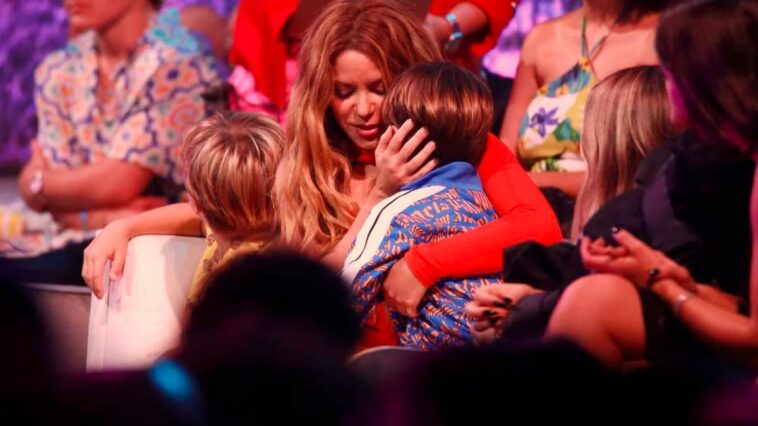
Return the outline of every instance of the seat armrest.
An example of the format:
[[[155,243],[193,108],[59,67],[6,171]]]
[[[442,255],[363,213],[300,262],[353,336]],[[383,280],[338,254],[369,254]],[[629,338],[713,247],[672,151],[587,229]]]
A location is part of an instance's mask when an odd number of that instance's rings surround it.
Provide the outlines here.
[[[124,270],[120,280],[108,281],[108,267],[105,272],[105,294],[101,300],[92,295],[88,330],[87,371],[119,369],[135,369],[147,367],[163,354],[175,347],[178,343],[186,313],[187,297],[197,265],[201,258],[206,246],[204,238],[176,236],[149,235],[133,238],[128,246]]]

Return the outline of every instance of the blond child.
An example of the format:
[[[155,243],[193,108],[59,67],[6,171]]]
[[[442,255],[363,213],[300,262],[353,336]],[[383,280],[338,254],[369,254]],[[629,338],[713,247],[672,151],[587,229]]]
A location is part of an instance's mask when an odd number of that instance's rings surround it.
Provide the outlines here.
[[[82,275],[96,296],[103,297],[103,272],[107,261],[111,259],[110,280],[118,279],[123,269],[128,241],[134,237],[147,234],[160,234],[194,236],[205,236],[208,244],[196,271],[188,298],[191,304],[201,297],[208,274],[239,254],[261,250],[275,238],[278,223],[277,215],[271,199],[271,189],[284,144],[284,135],[277,123],[259,114],[234,113],[226,116],[218,115],[198,123],[185,134],[182,153],[185,170],[187,191],[189,202],[167,206],[113,222],[106,227],[85,250]]]

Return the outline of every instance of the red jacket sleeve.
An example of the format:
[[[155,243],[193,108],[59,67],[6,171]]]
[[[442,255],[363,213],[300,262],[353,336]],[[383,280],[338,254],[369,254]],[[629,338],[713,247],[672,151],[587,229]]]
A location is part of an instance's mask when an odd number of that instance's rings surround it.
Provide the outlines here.
[[[287,46],[280,35],[287,21],[297,8],[299,0],[242,0],[239,5],[237,19],[235,24],[233,42],[230,52],[229,60],[231,64],[243,66],[254,76],[257,88],[280,108],[284,108],[286,101],[286,82],[285,65],[287,58]]]
[[[510,150],[495,136],[489,135],[484,156],[478,170],[485,191],[499,216],[496,220],[469,232],[436,242],[412,247],[404,258],[416,278],[428,287],[445,277],[461,277],[497,273],[501,271],[503,262],[502,253],[503,249],[524,241],[536,241],[543,244],[553,244],[562,238],[558,222],[548,202],[526,173]]]

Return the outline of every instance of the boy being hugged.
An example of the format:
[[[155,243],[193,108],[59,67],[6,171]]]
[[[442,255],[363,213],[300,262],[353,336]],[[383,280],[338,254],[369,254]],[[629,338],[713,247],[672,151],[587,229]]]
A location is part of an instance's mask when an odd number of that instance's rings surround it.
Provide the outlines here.
[[[491,94],[482,81],[473,74],[454,65],[443,63],[428,63],[415,66],[401,75],[386,96],[382,108],[382,115],[385,125],[397,127],[410,118],[416,126],[428,129],[429,139],[436,143],[435,158],[439,165],[426,175],[402,187],[400,191],[375,206],[359,232],[345,262],[342,275],[352,289],[354,307],[364,322],[372,308],[382,299],[382,284],[389,270],[412,246],[442,239],[471,230],[495,219],[496,214],[483,189],[475,168],[482,158],[493,113]],[[392,320],[402,345],[427,350],[465,346],[472,340],[464,307],[479,287],[501,281],[494,275],[442,280],[429,289],[419,305],[419,316],[411,318],[391,311]]]

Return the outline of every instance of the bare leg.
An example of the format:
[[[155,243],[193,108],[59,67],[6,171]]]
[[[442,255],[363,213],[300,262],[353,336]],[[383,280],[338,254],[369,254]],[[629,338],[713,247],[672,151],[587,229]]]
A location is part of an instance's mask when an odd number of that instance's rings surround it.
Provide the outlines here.
[[[604,364],[615,369],[621,368],[624,362],[645,359],[645,330],[640,301],[634,285],[619,276],[604,274],[598,274],[581,278],[570,285],[561,298],[551,318],[545,335],[545,339],[558,338],[567,339],[577,344]]]

